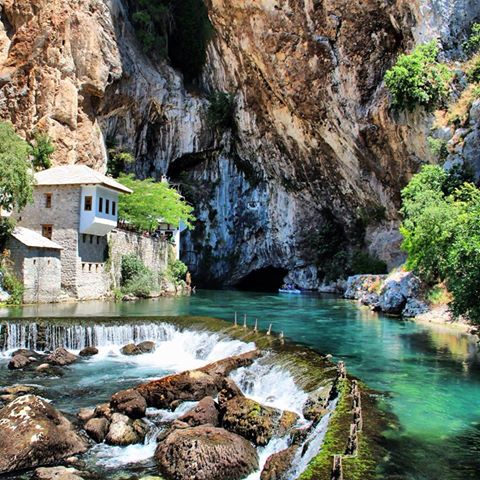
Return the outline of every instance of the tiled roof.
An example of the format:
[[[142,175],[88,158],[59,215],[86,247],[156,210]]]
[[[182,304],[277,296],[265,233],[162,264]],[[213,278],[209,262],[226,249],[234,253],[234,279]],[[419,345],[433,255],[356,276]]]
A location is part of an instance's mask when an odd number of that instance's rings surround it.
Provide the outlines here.
[[[45,248],[61,250],[63,247],[43,236],[29,229],[22,227],[16,227],[12,233],[12,236],[25,245],[29,247]]]
[[[35,177],[37,185],[53,186],[56,185],[101,185],[125,193],[132,193],[132,191],[112,178],[95,171],[85,165],[67,165],[55,167],[36,173]]]

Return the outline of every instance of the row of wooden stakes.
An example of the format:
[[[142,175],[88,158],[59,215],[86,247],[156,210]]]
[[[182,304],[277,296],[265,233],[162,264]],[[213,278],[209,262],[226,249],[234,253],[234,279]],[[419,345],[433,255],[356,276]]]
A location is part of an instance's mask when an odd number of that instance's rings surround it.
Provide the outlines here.
[[[248,328],[247,321],[247,314],[243,314],[243,328],[246,329]],[[238,317],[237,312],[235,312],[234,317],[234,326],[237,327],[239,326]],[[258,331],[258,320],[256,317],[253,330],[256,334]],[[272,324],[270,323],[268,329],[266,333],[268,336],[272,335]],[[284,333],[282,330],[279,335],[279,339],[283,341],[284,339]]]

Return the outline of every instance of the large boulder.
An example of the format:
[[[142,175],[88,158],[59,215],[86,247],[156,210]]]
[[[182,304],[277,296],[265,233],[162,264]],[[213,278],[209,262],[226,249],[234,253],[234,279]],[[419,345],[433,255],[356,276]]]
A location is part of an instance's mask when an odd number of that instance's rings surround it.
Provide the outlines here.
[[[133,389],[129,389],[118,392],[112,396],[110,403],[111,408],[126,415],[131,418],[136,419],[142,418],[145,416],[147,405],[145,398],[137,391]]]
[[[258,456],[254,447],[245,439],[235,434],[222,429],[209,426],[200,426],[190,428],[174,430],[164,441],[159,444],[155,453],[155,458],[162,473],[175,480],[241,480],[258,469]]]
[[[54,365],[61,366],[65,366],[75,362],[77,360],[77,356],[69,352],[64,348],[60,347],[46,357],[45,362]]]
[[[299,447],[293,444],[291,447],[271,455],[267,460],[261,473],[260,480],[290,480],[288,475],[291,468],[296,453]]]
[[[30,468],[41,465],[49,465],[71,456],[85,452],[88,448],[88,441],[76,431],[72,424],[57,410],[50,404],[44,400],[34,395],[27,395],[15,399],[0,411],[0,474],[13,471]]]
[[[207,396],[215,397],[222,388],[223,380],[234,370],[241,367],[250,365],[254,360],[260,356],[260,352],[257,350],[241,355],[230,357],[226,359],[218,361],[196,370],[183,372],[178,374],[172,375],[140,385],[136,389],[146,400],[148,407],[175,409],[181,402],[188,401],[199,401]]]
[[[19,349],[13,352],[12,351],[11,357],[13,357],[17,355],[21,355],[31,359],[32,361],[34,360],[38,360],[42,358],[42,354],[41,354],[29,349]]]
[[[236,396],[244,396],[240,389],[236,384],[231,378],[225,378],[222,382],[221,389],[218,395],[218,402],[220,409],[224,409],[225,405],[228,401]]]
[[[84,427],[85,430],[91,439],[98,443],[102,443],[105,439],[109,431],[110,421],[103,417],[98,418],[92,418],[88,420]]]
[[[382,311],[389,314],[401,314],[409,299],[418,297],[421,292],[421,282],[413,273],[400,271],[392,274],[386,279],[381,291],[379,302],[379,306]]]
[[[124,355],[128,356],[139,355],[143,353],[134,343],[133,343],[125,345],[121,348],[120,352]]]
[[[145,341],[138,344],[137,345],[137,349],[141,351],[139,352],[146,353],[151,353],[155,351],[156,350],[156,346],[155,342],[151,341]]]
[[[41,467],[36,469],[33,479],[36,480],[83,480],[81,476],[79,476],[83,474],[76,469],[71,467],[58,466],[56,467]]]
[[[222,421],[223,428],[242,436],[257,445],[262,446],[266,445],[274,435],[281,415],[281,411],[277,409],[261,405],[260,403],[242,396],[236,396],[227,402],[224,408],[224,413]]]
[[[213,426],[219,426],[219,412],[215,403],[214,399],[211,397],[205,397],[192,409],[180,417],[179,416],[178,420],[187,424],[192,427],[202,425],[209,424]]]
[[[108,432],[105,438],[105,442],[110,445],[123,446],[139,443],[143,441],[148,430],[146,424],[141,420],[132,420],[125,415],[118,413],[114,413],[111,418],[111,421]]]
[[[25,368],[27,366],[32,363],[33,360],[23,355],[20,354],[16,354],[18,355],[13,356],[9,362],[8,364],[8,368],[12,370],[21,369]]]

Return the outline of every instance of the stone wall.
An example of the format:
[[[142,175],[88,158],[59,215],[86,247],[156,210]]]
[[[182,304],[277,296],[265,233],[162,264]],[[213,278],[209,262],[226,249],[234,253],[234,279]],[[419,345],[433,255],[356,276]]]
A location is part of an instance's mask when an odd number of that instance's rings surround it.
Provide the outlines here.
[[[23,283],[25,288],[23,298],[23,303],[49,303],[57,301],[61,293],[61,273],[62,269],[61,258],[61,251],[52,249],[32,248],[26,246],[11,236],[7,246],[10,251],[11,260],[12,260],[16,274]]]
[[[122,256],[130,254],[134,254],[138,256],[149,269],[158,274],[162,273],[166,270],[168,263],[169,244],[165,241],[148,237],[132,232],[116,229],[109,234],[109,256],[111,281],[113,286],[117,288],[120,284],[121,274],[121,264]]]

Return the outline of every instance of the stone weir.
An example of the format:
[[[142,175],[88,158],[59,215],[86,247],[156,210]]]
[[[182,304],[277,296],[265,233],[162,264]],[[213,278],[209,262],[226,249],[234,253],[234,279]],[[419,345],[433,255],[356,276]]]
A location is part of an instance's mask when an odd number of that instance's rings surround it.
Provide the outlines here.
[[[384,453],[380,446],[384,421],[369,390],[347,374],[344,363],[333,364],[328,357],[301,346],[292,344],[270,331],[266,333],[214,319],[196,317],[146,318],[125,322],[106,318],[82,320],[54,319],[32,321],[22,320],[0,323],[0,384],[5,385],[0,393],[0,473],[13,480],[22,470],[32,471],[32,478],[52,478],[70,480],[123,477],[133,479],[154,477],[175,480],[271,480],[351,478],[373,478],[375,467]]]

